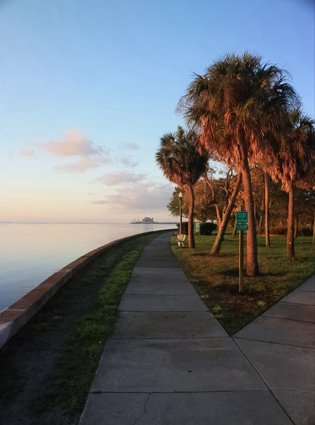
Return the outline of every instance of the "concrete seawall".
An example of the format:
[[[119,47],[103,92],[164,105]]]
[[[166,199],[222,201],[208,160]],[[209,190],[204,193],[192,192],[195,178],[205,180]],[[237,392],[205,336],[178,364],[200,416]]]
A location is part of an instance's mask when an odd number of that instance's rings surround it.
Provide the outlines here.
[[[0,349],[4,346],[6,342],[16,334],[54,295],[58,290],[80,271],[100,256],[104,254],[116,245],[141,235],[141,233],[116,240],[112,242],[91,251],[65,266],[45,280],[17,301],[2,311],[0,313]],[[146,232],[143,235],[151,232]],[[160,231],[155,232],[159,233]]]

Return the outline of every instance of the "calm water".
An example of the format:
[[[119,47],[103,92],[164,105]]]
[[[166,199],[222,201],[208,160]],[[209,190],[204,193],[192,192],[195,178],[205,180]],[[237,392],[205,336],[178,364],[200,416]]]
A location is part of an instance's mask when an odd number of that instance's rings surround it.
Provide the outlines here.
[[[72,261],[91,250],[123,237],[135,234],[154,230],[173,229],[175,225],[145,225],[139,224],[135,225],[125,224],[0,224],[0,310],[11,304],[36,286],[49,276]]]

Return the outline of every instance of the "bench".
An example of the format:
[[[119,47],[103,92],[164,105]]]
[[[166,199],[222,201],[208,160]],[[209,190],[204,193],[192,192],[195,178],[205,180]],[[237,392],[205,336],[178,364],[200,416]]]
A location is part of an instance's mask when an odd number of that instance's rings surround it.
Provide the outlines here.
[[[184,242],[186,238],[186,235],[184,234],[177,234],[177,240],[179,248],[180,246],[184,247]]]

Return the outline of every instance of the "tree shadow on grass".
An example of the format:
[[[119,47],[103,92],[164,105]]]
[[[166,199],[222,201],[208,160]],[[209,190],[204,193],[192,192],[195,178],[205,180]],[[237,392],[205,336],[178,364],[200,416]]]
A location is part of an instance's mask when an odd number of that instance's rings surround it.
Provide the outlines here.
[[[232,284],[222,284],[217,287],[218,289],[219,287],[220,292],[224,292],[233,295],[239,295],[239,288],[238,283],[234,283]]]
[[[237,277],[239,275],[239,271],[238,267],[232,267],[234,268],[230,268],[223,271],[222,273],[224,276]]]
[[[279,276],[283,276],[284,273],[280,271],[276,271],[274,272],[260,272],[259,275],[261,277],[268,277]]]
[[[216,259],[217,258],[218,260],[224,258],[235,258],[235,255],[233,254],[223,253],[215,256],[210,254],[210,252],[201,252],[199,253],[191,253],[191,256],[200,257],[208,257],[212,259]]]

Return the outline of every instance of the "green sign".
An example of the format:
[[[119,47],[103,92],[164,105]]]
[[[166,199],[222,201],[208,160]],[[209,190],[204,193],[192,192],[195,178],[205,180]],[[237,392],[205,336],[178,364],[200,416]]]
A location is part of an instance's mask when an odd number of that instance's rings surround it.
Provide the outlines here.
[[[248,215],[247,211],[237,211],[236,214],[236,229],[239,230],[247,230],[248,228]]]
[[[195,228],[195,234],[200,234],[200,223],[199,222],[195,222],[194,224]]]
[[[237,222],[236,225],[236,230],[248,230],[248,223]]]

